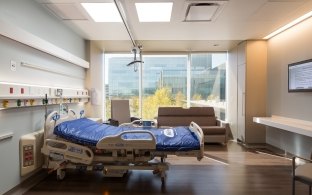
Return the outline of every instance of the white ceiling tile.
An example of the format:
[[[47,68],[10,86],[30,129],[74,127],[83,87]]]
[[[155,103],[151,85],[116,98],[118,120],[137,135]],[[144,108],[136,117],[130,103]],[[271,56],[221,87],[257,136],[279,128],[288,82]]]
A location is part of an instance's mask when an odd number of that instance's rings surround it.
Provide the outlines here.
[[[43,4],[44,6],[57,16],[64,20],[87,20],[88,18],[86,14],[80,8],[77,4],[73,3],[46,3],[48,4]]]
[[[254,20],[267,21],[277,21],[281,19],[279,18],[287,17],[288,14],[293,12],[305,2],[301,1],[291,1],[287,0],[289,1],[282,1],[268,2],[258,9],[250,19]]]
[[[171,48],[170,43],[179,44],[183,42],[190,44],[190,40],[195,43],[200,42],[206,43],[210,41],[215,41],[217,40],[227,42],[229,47],[234,42],[239,40],[256,39],[260,39],[279,27],[284,25],[296,18],[312,10],[312,0],[228,0],[222,11],[217,18],[211,22],[183,22],[185,15],[185,3],[190,1],[176,0],[155,0],[155,2],[173,2],[173,7],[171,19],[170,23],[139,23],[134,4],[136,2],[150,2],[150,0],[119,0],[124,10],[128,24],[135,40],[145,40],[145,44],[152,44],[159,45],[155,42],[164,43],[166,47]],[[74,20],[63,20],[63,22],[85,38],[90,40],[123,41],[131,43],[130,39],[123,24],[100,23],[96,23],[91,20],[84,21]],[[112,2],[112,0],[37,0],[37,2],[45,3],[49,2],[54,3],[80,4],[82,2]],[[67,13],[74,13],[75,7]],[[199,2],[195,0],[191,2]],[[167,42],[169,41],[177,41],[175,42]]]

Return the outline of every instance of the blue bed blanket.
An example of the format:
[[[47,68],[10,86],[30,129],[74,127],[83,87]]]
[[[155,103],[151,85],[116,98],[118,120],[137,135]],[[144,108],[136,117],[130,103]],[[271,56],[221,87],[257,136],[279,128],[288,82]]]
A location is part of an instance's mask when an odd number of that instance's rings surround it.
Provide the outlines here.
[[[131,127],[117,127],[105,124],[100,124],[94,121],[85,118],[81,118],[76,120],[68,121],[62,123],[58,125],[54,128],[54,134],[72,142],[79,144],[91,146],[96,146],[97,142],[103,138],[109,136],[116,135],[124,131],[135,130],[147,130],[151,132],[155,136],[156,140],[156,151],[185,151],[196,150],[200,149],[200,143],[196,135],[187,127],[176,127],[168,129],[163,129],[147,127],[148,128],[138,127],[135,128]],[[122,139],[147,139],[151,136],[147,134],[136,133],[129,134],[124,134]]]

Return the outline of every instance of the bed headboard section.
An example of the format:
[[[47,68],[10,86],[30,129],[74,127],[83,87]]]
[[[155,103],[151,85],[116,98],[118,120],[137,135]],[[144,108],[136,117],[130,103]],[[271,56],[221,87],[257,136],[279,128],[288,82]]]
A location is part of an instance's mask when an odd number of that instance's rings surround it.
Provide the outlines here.
[[[65,121],[73,120],[77,119],[77,117],[74,111],[70,109],[67,115],[60,116],[58,112],[56,111],[51,112],[47,117],[45,122],[44,131],[44,139],[50,138],[54,136],[53,135],[54,127],[61,123]]]

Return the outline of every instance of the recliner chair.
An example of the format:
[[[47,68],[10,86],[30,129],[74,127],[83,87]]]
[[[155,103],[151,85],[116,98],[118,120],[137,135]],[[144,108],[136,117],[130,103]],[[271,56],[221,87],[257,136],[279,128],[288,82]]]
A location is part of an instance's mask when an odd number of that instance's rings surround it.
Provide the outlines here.
[[[111,100],[111,119],[109,119],[111,125],[118,126],[121,124],[125,123],[129,123],[135,120],[139,120],[139,118],[130,116],[130,109],[129,100]]]

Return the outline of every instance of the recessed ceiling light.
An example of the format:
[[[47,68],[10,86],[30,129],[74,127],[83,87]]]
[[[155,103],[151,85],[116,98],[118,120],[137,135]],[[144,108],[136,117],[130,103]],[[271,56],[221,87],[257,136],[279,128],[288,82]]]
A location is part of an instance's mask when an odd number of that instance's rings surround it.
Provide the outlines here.
[[[170,22],[173,2],[163,2],[161,3],[135,3],[136,8],[138,16],[140,22]]]
[[[81,3],[81,4],[83,7],[95,22],[122,22],[120,15],[114,3]]]
[[[289,23],[273,32],[262,39],[269,39],[282,32],[295,25],[312,16],[312,11],[309,12],[298,18]]]

